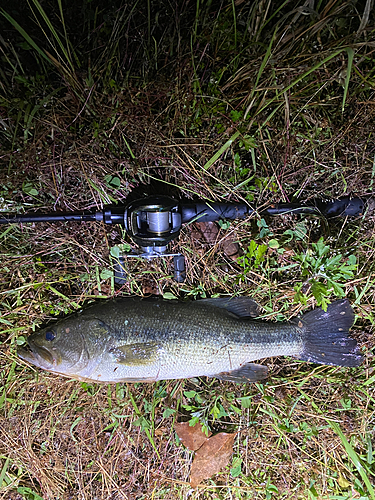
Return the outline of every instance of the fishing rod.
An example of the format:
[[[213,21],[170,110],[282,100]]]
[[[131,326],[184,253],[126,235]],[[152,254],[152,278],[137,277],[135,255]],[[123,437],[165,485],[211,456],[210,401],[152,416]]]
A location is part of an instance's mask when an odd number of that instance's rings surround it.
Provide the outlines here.
[[[102,222],[106,224],[118,224],[124,227],[127,234],[139,247],[137,252],[119,255],[114,263],[115,284],[124,284],[126,280],[124,269],[125,257],[132,257],[150,258],[172,256],[174,263],[174,280],[181,283],[186,279],[185,258],[181,253],[169,253],[167,248],[169,243],[178,237],[183,224],[194,222],[208,222],[213,221],[242,219],[253,214],[276,216],[290,213],[316,215],[323,216],[327,218],[342,217],[359,217],[366,211],[366,200],[359,197],[351,197],[347,196],[328,201],[320,199],[312,200],[309,204],[287,203],[277,203],[257,210],[247,204],[235,203],[220,203],[181,201],[165,196],[153,196],[137,200],[122,206],[112,205],[104,206],[102,210],[45,213],[17,214],[10,214],[0,213],[0,224],[50,222],[67,222],[71,221],[86,222]]]

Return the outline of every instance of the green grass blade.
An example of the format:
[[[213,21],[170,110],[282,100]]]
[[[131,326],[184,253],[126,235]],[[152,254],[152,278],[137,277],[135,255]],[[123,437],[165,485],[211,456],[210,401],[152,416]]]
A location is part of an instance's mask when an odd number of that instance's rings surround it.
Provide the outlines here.
[[[63,24],[64,35],[66,42],[67,46],[67,50],[70,62],[72,59],[70,51],[70,47],[69,45],[68,38],[66,28],[63,11],[62,4],[61,0],[58,0],[58,4],[61,18],[62,26]]]
[[[49,285],[48,288],[49,289],[58,296],[71,305],[75,308],[78,309],[80,309],[80,305],[79,305],[74,301],[73,301],[66,296],[55,288],[53,286]]]
[[[90,186],[97,191],[97,192],[100,196],[103,203],[108,203],[109,201],[114,203],[118,202],[117,201],[114,197],[107,193],[96,184],[89,178],[87,178],[87,181]]]
[[[129,144],[124,135],[123,133],[122,136],[122,137],[124,141],[126,146],[127,146],[129,152],[132,159],[135,160],[136,158]]]
[[[263,59],[257,75],[255,83],[249,97],[249,101],[252,98],[257,87],[258,83],[269,60],[271,56],[271,52],[272,48],[275,38],[276,34],[276,29],[267,48],[267,49],[266,53]]]
[[[234,46],[236,52],[237,50],[237,22],[236,13],[235,4],[234,0],[232,0],[232,6],[233,18],[234,36]]]
[[[323,66],[332,59],[336,57],[342,53],[342,52],[347,50],[347,48],[342,48],[344,49],[337,50],[312,67],[307,71],[294,80],[294,81],[283,89],[274,97],[263,106],[256,114],[257,115],[261,114],[268,106],[285,94],[300,82],[312,73],[318,69]],[[269,119],[269,116],[265,121],[266,123]]]
[[[373,385],[375,382],[375,375],[372,376],[363,383],[362,386],[366,386]]]
[[[269,17],[260,28],[260,32],[259,35],[263,30],[264,32],[264,28],[269,24],[272,19],[278,15],[280,11],[284,8],[287,3],[288,5],[289,0],[285,0]]]
[[[348,92],[353,62],[354,56],[354,50],[349,47],[345,49],[348,55],[348,61],[346,74],[344,86],[344,93],[342,105],[342,113],[344,112],[345,104]]]
[[[284,103],[280,103],[268,116],[261,125],[262,130],[263,129],[273,117],[282,107]]]
[[[43,58],[50,63],[52,62],[50,60],[44,52],[31,38],[26,32],[17,22],[13,17],[8,14],[2,9],[1,8],[1,13],[17,30],[24,38],[30,46],[32,46],[37,52]]]
[[[236,131],[230,138],[215,154],[203,167],[204,170],[206,170],[215,163],[220,156],[225,152],[240,135],[240,132]]]
[[[364,468],[357,454],[343,433],[339,425],[335,422],[324,416],[312,398],[305,392],[300,388],[299,389],[300,393],[309,401],[316,412],[322,415],[322,416],[332,429],[340,438],[348,457],[356,468],[360,475],[367,488],[372,500],[375,500],[375,493],[374,489]]]
[[[0,489],[1,489],[3,484],[7,469],[8,469],[9,462],[10,460],[8,456],[5,461],[4,465],[0,473]]]
[[[144,429],[144,431],[146,434],[149,440],[159,459],[160,459],[160,456],[155,444],[154,440],[149,431],[149,429]],[[142,415],[130,391],[129,392],[129,397],[131,401],[133,407],[137,415],[137,416],[141,417]]]
[[[195,43],[197,37],[198,23],[199,22],[200,2],[199,0],[196,0],[196,9],[194,25],[193,32],[193,42]]]
[[[58,34],[53,26],[44,10],[38,1],[39,0],[32,0],[35,6],[38,10],[46,24],[50,30],[55,40],[58,44],[71,70],[74,71],[74,67],[72,62],[67,51]]]
[[[29,114],[25,115],[25,125],[24,136],[25,140],[27,140],[29,131],[30,131],[31,125],[35,115],[47,102],[49,102],[52,97],[61,90],[61,87],[59,87],[55,89],[49,95],[42,100],[31,110]],[[0,237],[2,236],[1,234]]]
[[[353,463],[360,475],[368,490],[368,492],[373,500],[375,500],[375,492],[366,472],[357,454],[351,445],[348,441],[346,437],[337,423],[327,419],[327,421],[336,434],[339,436],[348,456]]]

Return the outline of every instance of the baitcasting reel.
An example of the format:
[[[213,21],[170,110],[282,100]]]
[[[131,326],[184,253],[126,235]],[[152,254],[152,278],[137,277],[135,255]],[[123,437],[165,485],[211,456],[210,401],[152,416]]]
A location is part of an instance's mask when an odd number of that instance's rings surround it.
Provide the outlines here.
[[[174,279],[178,282],[182,282],[186,279],[185,258],[181,253],[168,253],[168,244],[179,236],[182,224],[195,221],[204,222],[223,220],[232,220],[245,217],[255,213],[262,215],[279,215],[288,213],[321,215],[328,218],[337,217],[357,217],[363,215],[366,208],[366,202],[363,198],[346,196],[339,199],[329,201],[315,200],[309,205],[290,203],[271,204],[268,208],[264,208],[258,211],[246,204],[234,203],[184,202],[165,196],[153,196],[135,201],[126,206],[105,206],[102,210],[96,211],[58,212],[47,214],[30,214],[20,215],[0,213],[0,224],[37,222],[68,221],[79,221],[83,222],[98,221],[107,224],[119,224],[123,226],[130,237],[139,247],[139,251],[135,253],[121,254],[114,259],[115,277],[116,284],[124,284],[126,280],[126,275],[124,271],[124,264],[126,257],[137,257],[149,259],[157,257],[173,256],[174,264]]]

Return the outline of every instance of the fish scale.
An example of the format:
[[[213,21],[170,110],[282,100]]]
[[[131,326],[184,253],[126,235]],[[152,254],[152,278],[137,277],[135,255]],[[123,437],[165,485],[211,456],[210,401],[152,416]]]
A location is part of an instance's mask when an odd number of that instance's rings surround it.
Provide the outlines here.
[[[254,302],[246,297],[209,299],[193,301],[182,301],[129,297],[97,303],[34,334],[28,339],[28,348],[19,348],[20,357],[41,368],[73,378],[106,382],[125,382],[152,381],[206,376],[239,382],[250,382],[262,379],[267,376],[267,367],[251,362],[264,358],[285,355],[312,362],[345,366],[358,366],[362,359],[355,341],[347,335],[354,319],[354,314],[348,301],[342,300],[329,305],[326,312],[319,308],[289,322],[277,322],[253,320],[260,310]]]
[[[187,378],[199,375],[212,376],[221,372],[228,372],[239,368],[248,362],[264,357],[284,355],[297,355],[302,349],[302,330],[292,324],[279,324],[276,331],[273,323],[253,322],[249,325],[249,319],[236,319],[224,311],[216,310],[204,303],[189,303],[168,302],[163,304],[165,311],[157,316],[155,312],[160,310],[159,304],[141,301],[136,312],[132,311],[132,319],[127,321],[126,325],[110,311],[97,315],[110,327],[114,328],[116,337],[122,345],[138,343],[155,342],[157,351],[154,362],[137,366],[121,363],[117,370],[117,376],[124,378],[152,378],[156,380],[171,378]],[[99,366],[90,373],[90,368],[83,376],[100,380],[103,376]],[[154,321],[153,329],[149,327],[150,316]],[[116,321],[110,321],[113,316]],[[111,366],[108,361],[105,366]]]

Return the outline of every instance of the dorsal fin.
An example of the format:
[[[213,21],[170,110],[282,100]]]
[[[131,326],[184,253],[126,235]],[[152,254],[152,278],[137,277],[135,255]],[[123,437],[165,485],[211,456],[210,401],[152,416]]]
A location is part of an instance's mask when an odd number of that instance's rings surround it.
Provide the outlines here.
[[[197,304],[201,303],[205,305],[209,305],[215,307],[226,310],[239,318],[254,318],[260,315],[261,309],[259,305],[255,301],[248,297],[225,297],[223,298],[218,298],[202,299],[196,302]]]

